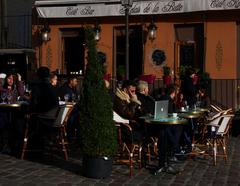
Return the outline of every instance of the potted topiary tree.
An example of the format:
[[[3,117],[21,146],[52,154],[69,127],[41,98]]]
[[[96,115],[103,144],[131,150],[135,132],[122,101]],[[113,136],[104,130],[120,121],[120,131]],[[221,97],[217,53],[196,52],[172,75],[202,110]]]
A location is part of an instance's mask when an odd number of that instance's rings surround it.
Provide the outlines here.
[[[81,99],[79,103],[79,116],[80,134],[81,144],[83,156],[83,174],[88,177],[97,178],[103,178],[108,176],[111,174],[112,166],[112,158],[115,154],[117,149],[117,138],[116,129],[113,120],[113,115],[112,104],[111,99],[105,86],[103,78],[103,68],[102,64],[98,62],[97,57],[96,43],[93,32],[91,28],[86,28],[86,39],[88,51],[86,74],[84,78]]]
[[[168,86],[171,82],[172,78],[170,74],[170,67],[168,66],[163,66],[163,81],[166,86]]]

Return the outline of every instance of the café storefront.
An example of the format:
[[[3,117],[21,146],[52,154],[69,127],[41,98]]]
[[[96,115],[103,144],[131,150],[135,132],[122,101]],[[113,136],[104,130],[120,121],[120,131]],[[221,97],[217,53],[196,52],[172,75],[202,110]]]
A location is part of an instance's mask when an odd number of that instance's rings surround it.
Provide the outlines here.
[[[240,61],[240,36],[239,18],[240,16],[240,0],[227,0],[223,1],[219,0],[175,0],[149,1],[143,0],[134,2],[129,9],[128,23],[129,63],[126,68],[126,11],[120,0],[102,0],[90,1],[73,0],[69,1],[65,0],[46,0],[44,1],[35,1],[35,5],[33,9],[34,14],[32,31],[36,54],[36,62],[37,66],[45,65],[49,67],[52,71],[57,69],[61,74],[75,74],[84,75],[84,70],[86,63],[86,55],[84,29],[87,25],[99,30],[97,46],[98,50],[107,69],[107,73],[115,79],[122,75],[129,74],[129,78],[133,79],[143,74],[154,74],[158,79],[162,77],[163,71],[162,67],[166,65],[170,67],[172,76],[179,77],[179,66],[191,66],[204,72],[208,72],[213,79],[236,79],[240,77],[239,69]],[[49,38],[43,42],[41,39],[41,33],[47,29]],[[150,37],[151,25],[155,25],[156,31],[156,35]]]

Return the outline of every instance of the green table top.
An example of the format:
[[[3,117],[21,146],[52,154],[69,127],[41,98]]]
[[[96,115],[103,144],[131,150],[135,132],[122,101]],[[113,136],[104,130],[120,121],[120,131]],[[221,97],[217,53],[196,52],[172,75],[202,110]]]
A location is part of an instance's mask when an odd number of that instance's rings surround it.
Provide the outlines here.
[[[154,117],[148,116],[143,116],[145,117],[141,117],[139,118],[144,120],[146,124],[152,124],[167,125],[172,125],[187,124],[188,122],[188,120],[183,118],[177,117],[166,117],[154,119]]]

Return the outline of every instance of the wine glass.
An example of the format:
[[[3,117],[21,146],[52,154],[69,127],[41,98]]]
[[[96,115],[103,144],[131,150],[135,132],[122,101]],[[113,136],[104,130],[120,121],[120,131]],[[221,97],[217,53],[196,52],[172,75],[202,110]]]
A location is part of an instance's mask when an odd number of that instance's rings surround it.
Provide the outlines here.
[[[65,102],[68,102],[69,100],[69,94],[65,94],[64,97]]]
[[[72,102],[76,101],[76,96],[73,92],[72,95]]]
[[[5,100],[7,96],[6,92],[2,92],[1,95],[2,103],[5,103]]]
[[[7,103],[10,104],[12,99],[12,95],[13,94],[9,93],[7,95]]]

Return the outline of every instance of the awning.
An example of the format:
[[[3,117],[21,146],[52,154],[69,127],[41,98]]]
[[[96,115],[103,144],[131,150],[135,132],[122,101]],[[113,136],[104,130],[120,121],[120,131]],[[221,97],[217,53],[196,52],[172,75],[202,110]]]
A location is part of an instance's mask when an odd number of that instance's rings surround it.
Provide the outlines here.
[[[123,16],[125,12],[124,13],[124,8],[121,4],[120,0],[101,0],[97,1],[91,0],[86,1],[76,0],[50,0],[46,1],[36,1],[35,4],[38,13],[40,17],[45,18],[66,18],[89,17],[117,16]],[[225,10],[240,9],[240,0],[176,0],[167,0],[157,1],[153,0],[151,1],[140,1],[134,2],[130,10],[130,15],[143,15],[166,14],[180,13],[187,12],[204,11],[221,10]]]
[[[9,54],[28,54],[33,53],[36,51],[33,49],[29,49],[23,48],[21,49],[0,49],[0,55]]]
[[[88,4],[92,3],[90,4],[103,3],[109,3],[120,2],[120,0],[38,0],[40,1],[35,1],[35,5],[38,6],[44,5],[42,6],[49,5],[56,5],[56,4],[60,5],[64,5],[65,3],[65,5],[69,4],[67,5],[74,4]]]

